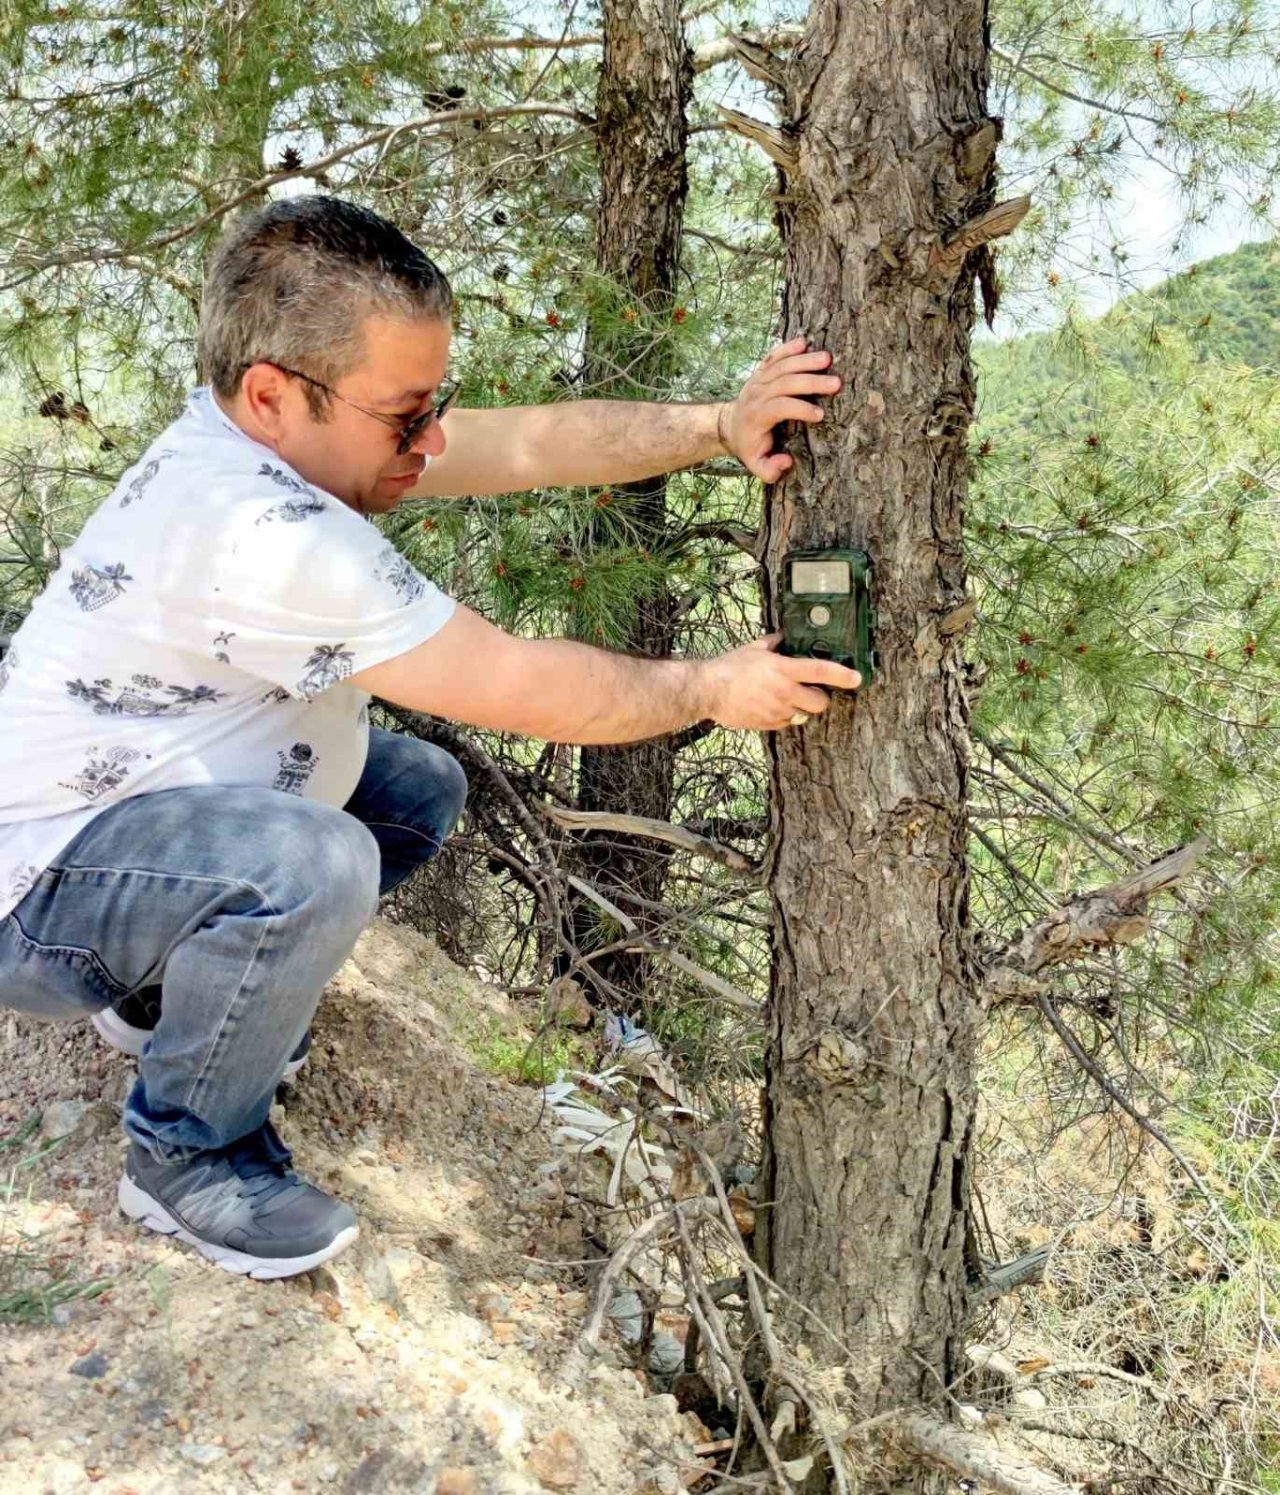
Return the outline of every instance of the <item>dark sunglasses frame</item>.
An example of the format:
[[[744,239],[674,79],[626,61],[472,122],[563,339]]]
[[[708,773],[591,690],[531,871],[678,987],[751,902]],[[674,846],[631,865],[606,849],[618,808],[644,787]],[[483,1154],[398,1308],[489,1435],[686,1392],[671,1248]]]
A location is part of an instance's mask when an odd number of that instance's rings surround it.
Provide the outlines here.
[[[273,361],[273,366],[290,376],[301,379],[331,396],[398,432],[399,440],[396,450],[397,455],[406,455],[430,422],[442,420],[460,396],[460,387],[457,383],[446,386],[443,393],[438,392],[436,401],[429,409],[405,421],[388,414],[371,410],[344,396],[326,384],[302,372]]]

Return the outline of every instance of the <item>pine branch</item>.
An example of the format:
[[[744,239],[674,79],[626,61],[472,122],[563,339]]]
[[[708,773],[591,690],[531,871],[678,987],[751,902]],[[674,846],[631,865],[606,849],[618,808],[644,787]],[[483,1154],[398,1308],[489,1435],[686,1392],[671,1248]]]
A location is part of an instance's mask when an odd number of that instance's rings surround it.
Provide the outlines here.
[[[298,168],[275,171],[264,176],[188,224],[175,229],[141,246],[70,250],[41,259],[0,285],[0,293],[14,289],[47,270],[75,265],[123,262],[131,257],[152,255],[196,234],[275,185],[298,178],[315,177],[337,163],[380,144],[386,152],[400,135],[410,135],[435,126],[522,116],[564,118],[594,130],[595,119],[582,111],[549,102],[533,101],[517,105],[442,111],[384,128]]]
[[[1027,77],[1040,86],[1061,97],[1097,110],[1129,120],[1135,120],[1153,125],[1159,129],[1167,128],[1167,122],[1138,111],[1102,102],[1074,92],[1052,82],[1003,50],[992,47],[990,55],[1013,70]]]

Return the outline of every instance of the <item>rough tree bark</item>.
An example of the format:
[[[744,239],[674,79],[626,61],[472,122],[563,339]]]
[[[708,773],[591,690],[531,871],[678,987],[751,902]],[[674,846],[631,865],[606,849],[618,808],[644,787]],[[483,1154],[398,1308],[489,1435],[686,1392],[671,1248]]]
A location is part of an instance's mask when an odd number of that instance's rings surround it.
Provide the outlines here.
[[[784,337],[801,333],[832,354],[846,384],[823,425],[792,437],[796,468],[768,495],[766,517],[770,615],[776,618],[781,557],[789,547],[838,543],[865,546],[874,562],[881,671],[870,688],[802,728],[772,738],[774,947],[767,1081],[766,1231],[758,1232],[771,1274],[832,1331],[826,1336],[793,1303],[780,1309],[790,1335],[809,1344],[818,1361],[846,1363],[856,1416],[945,1404],[944,1389],[960,1370],[966,1305],[965,1229],[973,1116],[978,974],[970,945],[965,850],[968,717],[958,642],[966,580],[961,531],[973,382],[968,353],[980,248],[941,268],[939,248],[989,205],[997,128],[986,118],[987,38],[984,0],[813,0],[803,38],[784,73],[788,121],[770,154],[787,165],[778,212],[786,246]],[[928,1476],[905,1467],[866,1489],[923,1490]]]
[[[692,65],[676,0],[606,0],[603,11],[603,55],[597,97],[597,143],[601,180],[597,238],[597,269],[603,281],[624,289],[645,313],[633,323],[619,320],[616,307],[602,307],[588,328],[586,382],[595,396],[645,398],[663,388],[673,368],[670,342],[653,331],[673,310],[687,192],[687,104],[691,93]],[[671,810],[673,755],[668,738],[621,748],[584,748],[580,754],[579,801],[584,810],[609,810],[666,820]],[[612,897],[626,902],[629,891],[655,903],[661,896],[669,852],[606,837],[590,839],[582,848],[583,872]],[[591,528],[593,545],[659,546],[667,522],[664,479],[617,488]],[[672,599],[664,584],[640,602],[622,645],[629,651],[658,657],[671,654],[674,623]],[[641,957],[623,954],[597,963],[599,973],[627,994],[639,994],[648,962]],[[591,930],[599,915],[584,902],[576,910],[577,942],[585,949],[602,942]]]

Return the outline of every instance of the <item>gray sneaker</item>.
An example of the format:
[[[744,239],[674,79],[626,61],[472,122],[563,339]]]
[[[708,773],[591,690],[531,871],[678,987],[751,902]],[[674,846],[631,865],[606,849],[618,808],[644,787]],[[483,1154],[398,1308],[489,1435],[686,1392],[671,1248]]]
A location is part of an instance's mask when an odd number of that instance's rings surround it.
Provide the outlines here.
[[[126,1215],[148,1228],[192,1243],[203,1256],[228,1271],[262,1281],[300,1274],[336,1256],[357,1238],[358,1228],[353,1210],[300,1178],[290,1167],[290,1154],[268,1123],[261,1131],[223,1150],[204,1152],[188,1163],[160,1163],[135,1142],[130,1149],[118,1190],[119,1205]]]

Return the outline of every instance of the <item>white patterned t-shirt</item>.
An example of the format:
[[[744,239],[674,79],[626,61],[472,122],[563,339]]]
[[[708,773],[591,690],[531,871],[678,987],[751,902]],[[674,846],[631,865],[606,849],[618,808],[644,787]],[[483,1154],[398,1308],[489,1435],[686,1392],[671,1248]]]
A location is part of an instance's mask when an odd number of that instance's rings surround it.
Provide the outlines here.
[[[341,808],[356,788],[367,755],[369,697],[347,677],[411,649],[440,630],[456,604],[417,572],[376,529],[340,500],[306,483],[273,453],[241,432],[202,388],[86,523],[0,660],[0,919],[6,916],[75,836],[102,810],[130,796],[196,785],[266,786]]]

